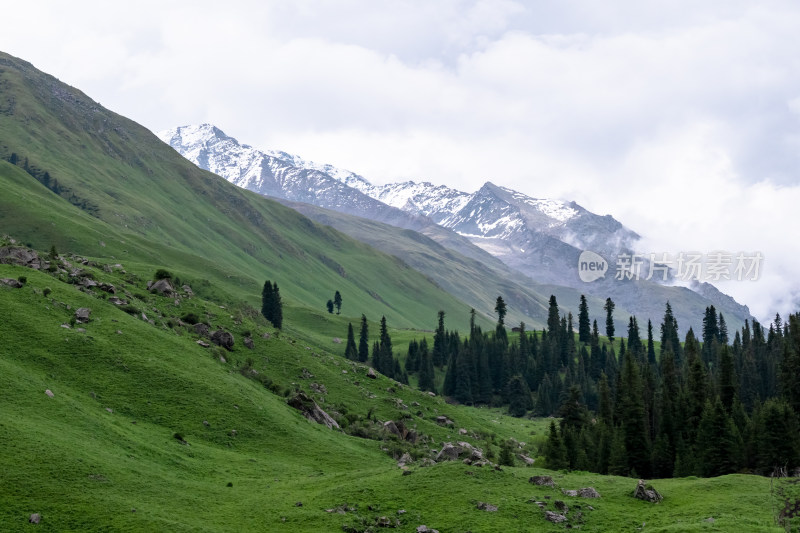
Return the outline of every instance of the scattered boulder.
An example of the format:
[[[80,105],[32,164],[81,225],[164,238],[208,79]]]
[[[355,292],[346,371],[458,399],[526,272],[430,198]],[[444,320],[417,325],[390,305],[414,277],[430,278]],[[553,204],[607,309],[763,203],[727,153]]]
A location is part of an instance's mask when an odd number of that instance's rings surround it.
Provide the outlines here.
[[[377,376],[374,371],[373,368],[369,367],[367,371],[367,377],[372,379],[376,379],[377,377]]]
[[[76,310],[74,315],[76,322],[81,323],[86,323],[89,321],[89,317],[91,312],[91,308],[80,308]]]
[[[334,337],[332,341],[333,343],[337,344],[341,344],[342,342],[341,338],[335,337]]]
[[[458,432],[459,432],[460,435],[467,435],[468,431],[464,428],[460,428]]]
[[[402,438],[401,432],[400,431],[394,421],[390,420],[384,423],[384,429],[390,433],[395,435],[398,437]]]
[[[127,305],[129,301],[121,299],[117,297],[111,297],[107,299],[109,302],[114,304],[117,305]]]
[[[243,342],[244,346],[251,350],[254,349],[254,342],[252,338],[248,336],[243,339]]]
[[[459,442],[455,445],[449,442],[445,442],[435,459],[438,462],[444,461],[457,460],[463,456],[465,464],[470,464],[479,462],[483,460],[483,452],[479,449],[466,442]]]
[[[582,488],[577,490],[577,496],[583,498],[601,498],[600,494],[592,487]]]
[[[414,461],[410,454],[406,451],[401,457],[397,464],[399,468],[402,468],[407,465],[413,462]]]
[[[45,389],[45,393],[48,397],[52,398],[54,397],[54,393],[49,389],[47,389],[46,391]]]
[[[191,288],[188,284],[184,284],[182,287],[182,289],[188,298],[193,296],[193,292]]]
[[[529,482],[538,486],[542,486],[555,487],[555,482],[551,476],[532,476],[529,480]]]
[[[478,508],[477,509],[489,512],[497,512],[498,508],[497,506],[484,502],[478,502],[476,506]]]
[[[662,501],[663,497],[658,491],[651,486],[646,484],[644,480],[639,480],[633,494],[633,497],[642,500],[652,503],[658,503]]]
[[[528,466],[531,466],[535,464],[535,460],[532,458],[524,454],[519,454],[519,458]]]
[[[553,523],[561,523],[567,521],[566,516],[550,511],[545,511],[545,519]]]
[[[148,288],[151,293],[157,293],[162,296],[172,297],[177,294],[175,290],[171,284],[168,279],[161,279],[152,283]]]
[[[232,349],[234,345],[234,338],[232,334],[224,330],[217,330],[211,334],[210,341],[228,350]]]
[[[38,513],[34,513],[30,515],[29,519],[29,523],[34,524],[39,524],[41,520],[41,515]]]
[[[265,332],[262,336],[262,338],[267,339],[269,339],[271,337],[270,333]]]
[[[338,423],[316,404],[316,402],[301,391],[287,401],[289,405],[301,411],[306,418],[315,422],[326,425],[330,429],[334,428],[339,429]]]
[[[198,323],[193,326],[196,334],[202,337],[208,337],[210,332],[209,327],[207,324],[202,323]]]
[[[569,510],[569,508],[564,501],[559,500],[555,500],[554,502],[554,506],[565,515]]]
[[[442,415],[436,417],[436,423],[443,426],[453,426],[454,422],[447,417]]]
[[[439,533],[439,531],[435,529],[432,529],[425,525],[421,525],[416,528],[416,533]]]
[[[3,284],[12,288],[21,288],[25,285],[24,284],[16,279],[8,278],[4,278],[0,279],[0,284]]]
[[[210,347],[210,344],[201,340],[197,340],[196,343],[200,346],[204,348],[206,348]]]
[[[42,263],[38,255],[35,251],[23,247],[13,246],[7,246],[3,247],[0,247],[0,264],[10,264],[32,268],[37,270],[41,269]]]

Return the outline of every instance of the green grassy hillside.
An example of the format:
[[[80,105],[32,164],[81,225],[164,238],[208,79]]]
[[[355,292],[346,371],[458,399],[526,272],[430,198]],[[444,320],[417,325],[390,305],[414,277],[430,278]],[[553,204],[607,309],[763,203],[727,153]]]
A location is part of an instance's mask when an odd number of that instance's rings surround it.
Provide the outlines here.
[[[512,419],[495,410],[453,406],[380,376],[375,381],[366,377],[366,368],[288,334],[276,332],[246,306],[223,306],[199,297],[174,299],[147,293],[146,280],[115,268],[111,274],[99,265],[80,267],[99,283],[112,283],[138,312],[130,315],[98,291],[86,291],[46,273],[0,264],[0,278],[28,278],[21,290],[0,285],[2,356],[0,360],[0,470],[0,522],[7,531],[27,530],[31,513],[41,514],[41,530],[305,531],[367,531],[383,516],[399,520],[398,531],[414,531],[421,523],[445,531],[561,531],[566,526],[549,524],[536,500],[555,512],[556,499],[566,502],[571,525],[587,531],[634,531],[644,522],[651,531],[775,531],[772,506],[783,503],[771,494],[769,479],[752,476],[656,481],[666,500],[654,506],[630,498],[636,480],[579,473],[554,473],[531,467],[478,468],[458,462],[421,466],[445,442],[465,441],[497,455],[501,441],[512,437],[523,443],[520,451],[535,457],[549,422]],[[343,425],[344,432],[310,422],[286,404],[286,394],[302,388]],[[179,318],[189,312],[235,335],[233,351],[199,345],[193,327],[180,325]],[[379,430],[385,420],[402,421],[422,436],[417,446],[408,445]],[[593,485],[603,497],[593,501],[563,495],[559,489],[575,489]],[[557,488],[537,487],[527,481],[534,474],[555,475]],[[91,308],[90,322],[66,328],[78,307]],[[396,464],[396,457],[405,450],[416,456],[406,475]],[[496,513],[476,509],[478,501],[498,506]],[[247,332],[254,338],[254,350],[246,349],[241,340]],[[452,428],[436,424],[439,414],[454,420]],[[359,429],[372,438],[357,438]]]
[[[0,158],[9,159],[14,153],[18,164],[0,163],[0,185],[6,193],[0,197],[0,231],[45,250],[52,245],[84,254],[124,260],[132,271],[150,271],[153,267],[168,264],[182,277],[208,280],[208,290],[215,290],[217,298],[247,299],[256,305],[265,278],[277,281],[288,304],[322,309],[337,289],[344,295],[344,313],[378,319],[382,314],[397,327],[426,327],[430,308],[466,315],[468,308],[423,276],[395,258],[378,252],[332,229],[317,224],[282,205],[236,187],[218,177],[195,167],[141,126],[102,108],[83,94],[11,56],[0,54]]]

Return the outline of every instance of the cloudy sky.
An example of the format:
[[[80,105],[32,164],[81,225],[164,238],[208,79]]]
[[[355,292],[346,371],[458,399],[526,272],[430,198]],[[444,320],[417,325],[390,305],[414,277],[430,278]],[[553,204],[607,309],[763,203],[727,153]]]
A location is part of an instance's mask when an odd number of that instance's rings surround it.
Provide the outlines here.
[[[644,236],[641,252],[715,251],[761,251],[765,256],[761,281],[733,282],[721,286],[763,320],[779,310],[783,315],[800,307],[800,224],[795,213],[800,199],[800,4],[792,1],[568,0],[518,2],[510,0],[341,0],[335,1],[273,0],[246,2],[138,2],[132,7],[109,2],[17,2],[5,8],[0,50],[19,56],[81,90],[102,104],[154,130],[209,121],[241,141],[262,148],[280,149],[358,172],[377,184],[403,179],[426,180],[471,191],[490,181],[535,196],[574,200],[598,214],[610,214]]]

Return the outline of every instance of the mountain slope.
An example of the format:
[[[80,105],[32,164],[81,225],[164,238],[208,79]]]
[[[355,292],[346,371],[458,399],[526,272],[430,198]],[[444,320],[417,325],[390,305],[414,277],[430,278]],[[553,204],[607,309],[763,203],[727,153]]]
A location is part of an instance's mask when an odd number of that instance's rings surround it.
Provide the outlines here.
[[[466,193],[447,187],[409,181],[384,185],[372,185],[363,177],[345,170],[305,160],[298,156],[276,151],[263,152],[239,143],[214,126],[205,124],[197,126],[184,126],[159,133],[160,137],[193,162],[251,190],[293,202],[292,206],[309,214],[315,211],[296,202],[304,203],[417,231],[464,256],[491,266],[511,291],[518,279],[545,301],[551,293],[557,295],[562,309],[576,314],[579,294],[590,296],[590,310],[603,324],[602,303],[610,296],[617,305],[617,330],[625,330],[629,314],[635,314],[643,325],[649,318],[657,325],[663,316],[665,304],[669,300],[682,332],[692,327],[699,332],[702,325],[697,310],[713,304],[735,328],[751,316],[748,309],[708,284],[696,284],[691,288],[669,286],[652,281],[621,282],[614,279],[615,258],[622,252],[631,253],[640,237],[609,215],[599,216],[572,202],[533,198],[488,182],[475,193]],[[363,223],[349,224],[332,215],[313,215],[316,220],[335,224],[338,229],[404,259],[403,248],[363,231]],[[578,258],[583,250],[591,250],[605,258],[611,269],[605,278],[585,284],[578,275]],[[520,311],[532,325],[541,322],[540,308],[521,301]],[[481,308],[472,297],[445,280],[446,274],[432,276],[474,306]],[[418,265],[431,277],[431,267]],[[496,259],[501,260],[505,266],[497,269]]]
[[[99,106],[86,96],[16,58],[0,54],[0,160],[0,181],[5,193],[0,200],[0,231],[42,248],[67,248],[89,256],[110,256],[127,262],[133,271],[150,273],[155,266],[172,263],[182,278],[205,280],[202,286],[234,299],[245,298],[257,306],[264,279],[277,281],[287,304],[322,308],[337,289],[344,295],[343,313],[377,318],[384,314],[391,324],[404,327],[427,327],[435,318],[435,311],[442,308],[454,316],[467,316],[469,308],[393,257],[381,253],[330,228],[322,226],[277,203],[234,186],[186,161],[144,128]]]

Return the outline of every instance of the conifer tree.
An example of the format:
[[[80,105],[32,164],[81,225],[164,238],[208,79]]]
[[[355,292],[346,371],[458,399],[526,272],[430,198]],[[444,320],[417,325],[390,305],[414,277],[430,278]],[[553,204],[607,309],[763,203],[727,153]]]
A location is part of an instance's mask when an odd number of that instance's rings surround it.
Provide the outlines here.
[[[521,375],[516,375],[508,382],[507,393],[509,400],[509,415],[516,417],[523,417],[527,412],[533,408],[533,404],[530,390],[525,379]]]
[[[441,368],[447,361],[447,345],[446,332],[444,323],[445,313],[442,309],[438,313],[438,325],[434,334],[433,347],[433,365]]]
[[[332,300],[330,299],[329,299],[326,304],[326,308],[328,312],[328,313],[332,314],[334,309],[334,304]]]
[[[579,342],[588,343],[591,341],[591,328],[587,301],[585,295],[581,295],[580,299],[578,319],[578,328]]]
[[[345,358],[352,360],[358,360],[358,351],[355,342],[354,335],[354,331],[352,323],[348,323],[348,330],[347,341],[345,351]]]
[[[647,358],[648,362],[652,365],[656,365],[656,359],[654,343],[653,334],[653,330],[652,321],[648,318],[647,341]]]
[[[431,355],[428,349],[428,345],[426,339],[423,339],[420,344],[419,353],[419,388],[424,391],[435,392],[434,373],[434,368]]]
[[[555,470],[559,470],[568,468],[567,450],[562,440],[554,421],[550,422],[548,438],[545,444],[544,449],[545,466],[550,469]]]
[[[614,342],[615,329],[613,315],[615,305],[611,298],[607,298],[604,307],[605,312],[606,310],[606,335],[610,342]]]
[[[276,282],[272,283],[267,279],[262,290],[262,307],[261,311],[263,316],[272,323],[273,327],[281,330],[282,324],[282,303],[279,289]]]
[[[728,346],[723,344],[720,354],[720,364],[718,385],[721,402],[727,413],[730,413],[736,397],[738,385],[738,379],[735,374],[734,362]]]
[[[336,308],[336,315],[340,314],[340,312],[342,304],[342,297],[339,291],[337,290],[334,297],[333,303]]]
[[[362,314],[361,320],[359,341],[358,352],[358,361],[363,363],[367,361],[369,357],[368,325],[366,316]]]
[[[707,477],[718,476],[736,472],[739,466],[741,450],[741,439],[732,420],[726,412],[718,396],[714,404],[707,400],[705,404],[701,420],[698,429],[697,448],[700,470],[698,474]]]
[[[547,325],[548,329],[548,336],[551,340],[560,337],[560,317],[558,305],[555,296],[551,294],[549,301]]]

